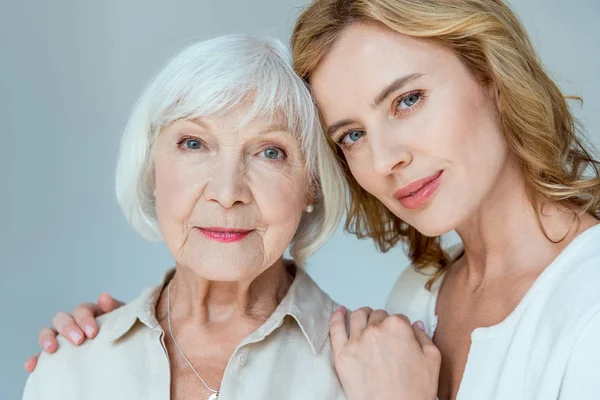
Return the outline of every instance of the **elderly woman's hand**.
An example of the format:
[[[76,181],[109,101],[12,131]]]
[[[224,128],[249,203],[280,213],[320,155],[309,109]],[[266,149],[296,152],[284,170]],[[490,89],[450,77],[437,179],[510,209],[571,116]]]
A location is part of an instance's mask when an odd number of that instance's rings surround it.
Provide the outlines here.
[[[80,345],[87,339],[92,339],[97,335],[98,329],[96,318],[99,316],[112,311],[120,307],[124,304],[107,293],[104,293],[99,296],[97,304],[89,303],[82,303],[73,310],[71,315],[65,312],[60,312],[56,314],[52,321],[53,327],[45,327],[40,330],[39,335],[39,343],[43,350],[49,353],[54,353],[58,348],[57,335],[59,334],[65,337],[75,345]],[[25,365],[25,369],[31,373],[36,369],[39,353],[27,359]]]
[[[411,326],[408,319],[401,315],[390,315],[382,310],[373,311],[369,308],[362,308],[350,314],[350,335],[346,328],[346,310],[342,307],[332,315],[330,331],[336,369],[347,396],[351,400],[363,400],[375,398],[380,400],[391,399],[432,400],[436,398],[441,358],[440,352],[422,329],[422,323],[418,322]]]

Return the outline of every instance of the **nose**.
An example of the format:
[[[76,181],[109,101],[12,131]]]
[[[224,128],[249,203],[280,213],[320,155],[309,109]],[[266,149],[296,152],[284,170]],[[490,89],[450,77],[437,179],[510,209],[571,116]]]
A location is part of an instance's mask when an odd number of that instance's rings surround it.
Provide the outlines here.
[[[243,165],[239,165],[238,163],[229,161],[230,162],[222,162],[214,164],[211,177],[206,186],[204,195],[205,200],[219,203],[222,207],[229,209],[236,205],[250,204],[252,196],[250,188],[248,187],[246,170]]]
[[[390,132],[382,130],[370,134],[369,140],[374,170],[380,175],[387,176],[394,173],[410,164],[412,160],[412,155],[403,142],[400,133],[396,132]]]

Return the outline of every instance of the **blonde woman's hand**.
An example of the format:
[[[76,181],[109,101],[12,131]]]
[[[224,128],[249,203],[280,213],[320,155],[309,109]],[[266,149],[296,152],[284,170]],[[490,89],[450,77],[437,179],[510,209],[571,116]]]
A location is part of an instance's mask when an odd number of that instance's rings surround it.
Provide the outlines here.
[[[426,334],[420,321],[412,325],[404,315],[390,315],[382,310],[373,310],[367,307],[352,312],[349,319],[350,333],[347,333],[345,308],[341,307],[331,316],[330,334],[337,372],[349,400],[387,399],[436,400],[441,358],[440,352]]]
[[[120,307],[124,304],[113,298],[108,293],[104,293],[99,296],[97,304],[91,303],[83,303],[76,307],[71,314],[64,312],[57,313],[53,319],[52,323],[53,327],[45,327],[40,330],[39,335],[39,343],[41,348],[48,353],[55,353],[58,349],[57,334],[62,335],[75,345],[80,345],[87,339],[92,339],[98,334],[98,326],[96,322],[97,317]],[[36,369],[39,353],[27,359],[25,365],[25,369],[31,373]]]

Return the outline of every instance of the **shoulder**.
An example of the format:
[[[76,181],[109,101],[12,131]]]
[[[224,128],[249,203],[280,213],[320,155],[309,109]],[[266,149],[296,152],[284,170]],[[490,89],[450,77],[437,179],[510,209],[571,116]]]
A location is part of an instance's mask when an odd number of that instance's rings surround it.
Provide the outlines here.
[[[396,281],[388,297],[386,304],[386,310],[391,313],[397,313],[406,315],[412,321],[419,320],[423,320],[428,311],[437,297],[436,291],[443,276],[439,279],[431,290],[426,289],[426,285],[430,278],[435,274],[436,270],[433,266],[424,268],[418,271],[411,263],[400,275]],[[462,245],[456,245],[447,250],[451,257],[454,257],[462,251]]]
[[[585,322],[569,356],[560,390],[560,399],[571,399],[596,398],[600,390],[600,380],[597,379],[600,372],[600,344],[598,340],[600,337],[600,311]]]
[[[58,346],[58,351],[53,354],[41,353],[35,371],[29,375],[25,388],[23,400],[65,398],[64,395],[77,379],[77,375],[82,365],[82,361],[87,358],[97,347],[102,346],[102,341],[98,341],[98,336],[93,340],[89,340],[85,342],[80,346],[75,346],[67,340],[61,335],[57,336]],[[103,334],[102,326],[100,326],[99,337]],[[111,318],[109,317],[103,319],[106,320]]]
[[[547,293],[547,310],[557,316],[563,314],[563,321],[569,321],[573,323],[585,323],[593,318],[597,318],[600,308],[600,229],[595,229],[595,235],[590,234],[585,242],[581,241],[565,251],[554,261],[558,263],[550,273],[541,277],[543,287]]]
[[[97,336],[92,340],[87,340],[81,346],[76,346],[60,335],[57,338],[59,349],[55,354],[41,353],[36,369],[29,377],[26,384],[23,399],[52,399],[56,398],[69,399],[81,398],[85,397],[85,391],[92,389],[88,384],[95,376],[102,375],[102,371],[114,369],[128,353],[123,354],[122,349],[124,344],[128,345],[137,340],[138,335],[128,335],[127,340],[115,340],[116,327],[122,324],[127,305],[119,309],[98,318],[99,331]],[[128,327],[135,331],[134,322]]]
[[[413,265],[409,265],[401,274],[396,281],[390,293],[386,302],[386,311],[392,314],[404,314],[413,322],[416,320],[423,320],[423,314],[425,314],[429,304],[435,296],[434,293],[426,289],[426,284],[435,271],[433,268],[427,268],[420,271],[416,270]]]

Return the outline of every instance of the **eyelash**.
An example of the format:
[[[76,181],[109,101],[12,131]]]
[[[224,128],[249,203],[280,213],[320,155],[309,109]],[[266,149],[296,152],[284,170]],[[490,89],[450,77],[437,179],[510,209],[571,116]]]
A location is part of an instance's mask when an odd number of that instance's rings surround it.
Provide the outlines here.
[[[403,94],[396,98],[392,103],[392,112],[394,116],[397,116],[399,113],[408,114],[412,113],[426,98],[424,90],[414,90]],[[401,111],[400,112],[399,107],[403,101],[414,95],[419,95],[418,99],[415,104]]]
[[[417,106],[425,100],[426,96],[424,90],[414,90],[403,94],[396,98],[392,103],[392,114],[397,117],[400,113],[407,115],[413,112]],[[357,129],[350,129],[341,133],[339,137],[335,140],[336,144],[340,147],[345,147],[346,149],[350,149],[359,142],[355,142],[349,145],[343,143],[343,141],[347,135],[354,131],[357,131]],[[418,94],[419,97],[417,101],[411,106],[401,111],[399,109],[400,104],[405,100],[410,97]]]
[[[282,148],[275,145],[268,145],[261,150],[260,150],[259,154],[271,149],[274,150],[281,152],[281,158],[275,159],[267,159],[272,162],[281,162],[287,159],[288,155],[286,151]]]
[[[178,140],[177,145],[181,150],[186,151],[194,151],[194,149],[192,149],[186,148],[182,146],[186,141],[197,141],[202,147],[206,147],[203,141],[196,137],[190,136],[183,136]]]

